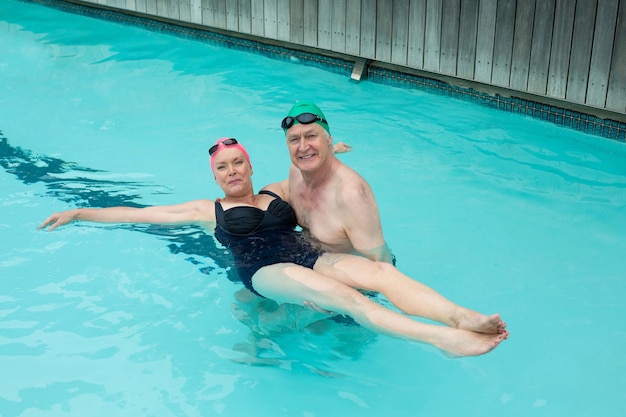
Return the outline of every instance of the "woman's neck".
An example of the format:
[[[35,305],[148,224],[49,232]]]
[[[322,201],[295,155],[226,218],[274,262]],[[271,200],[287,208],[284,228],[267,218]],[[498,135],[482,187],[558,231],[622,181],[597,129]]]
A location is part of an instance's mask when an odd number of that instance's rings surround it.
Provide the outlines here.
[[[254,192],[250,192],[243,195],[227,195],[223,198],[219,200],[223,203],[236,204],[255,205],[257,195],[254,194]]]

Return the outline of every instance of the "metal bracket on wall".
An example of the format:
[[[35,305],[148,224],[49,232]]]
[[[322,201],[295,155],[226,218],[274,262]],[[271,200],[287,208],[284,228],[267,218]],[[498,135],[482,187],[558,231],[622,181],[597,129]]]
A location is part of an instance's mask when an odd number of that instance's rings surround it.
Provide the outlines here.
[[[366,78],[367,72],[367,59],[361,58],[357,58],[354,65],[351,76],[350,78],[358,82],[359,81]]]

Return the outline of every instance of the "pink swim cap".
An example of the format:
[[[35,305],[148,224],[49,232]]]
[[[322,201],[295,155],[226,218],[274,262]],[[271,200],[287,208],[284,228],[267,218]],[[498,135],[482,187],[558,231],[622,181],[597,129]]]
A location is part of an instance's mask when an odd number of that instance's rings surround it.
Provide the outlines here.
[[[217,154],[222,150],[226,148],[234,148],[240,150],[243,154],[245,158],[250,165],[251,166],[250,158],[244,146],[239,143],[236,139],[232,138],[223,137],[215,141],[214,145],[209,149],[211,170],[214,171],[214,160]]]

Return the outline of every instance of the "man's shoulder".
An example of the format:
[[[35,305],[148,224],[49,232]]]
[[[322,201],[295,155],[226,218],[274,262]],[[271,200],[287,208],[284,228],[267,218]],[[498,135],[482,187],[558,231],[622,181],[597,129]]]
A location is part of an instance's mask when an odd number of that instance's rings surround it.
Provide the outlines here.
[[[357,171],[345,164],[341,163],[338,168],[337,172],[337,176],[342,187],[345,188],[370,188],[369,184]]]
[[[373,196],[373,192],[368,182],[352,168],[344,164],[337,173],[338,179],[336,183],[336,195],[337,201],[341,201],[347,204],[352,204],[371,199]]]
[[[262,188],[261,191],[265,190],[270,191],[279,195],[283,199],[289,201],[289,184],[287,179],[282,181],[269,184]]]

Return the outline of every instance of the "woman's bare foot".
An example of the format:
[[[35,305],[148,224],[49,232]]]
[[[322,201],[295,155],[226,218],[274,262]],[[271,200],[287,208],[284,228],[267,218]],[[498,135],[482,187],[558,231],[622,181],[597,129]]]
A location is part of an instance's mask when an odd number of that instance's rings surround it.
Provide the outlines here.
[[[508,338],[508,333],[505,329],[502,333],[484,333],[467,330],[447,328],[446,331],[442,332],[441,337],[434,345],[453,356],[478,356],[489,352],[498,346],[504,339]]]
[[[506,323],[502,321],[500,314],[496,313],[489,316],[470,310],[462,309],[453,320],[453,327],[460,329],[489,334],[504,334],[506,331]]]

